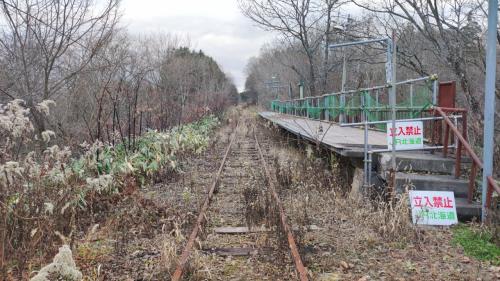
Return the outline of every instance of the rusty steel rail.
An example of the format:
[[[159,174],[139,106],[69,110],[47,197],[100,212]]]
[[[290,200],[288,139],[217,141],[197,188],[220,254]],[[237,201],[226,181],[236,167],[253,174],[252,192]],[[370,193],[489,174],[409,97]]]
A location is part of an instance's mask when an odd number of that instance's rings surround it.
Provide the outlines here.
[[[187,243],[184,248],[175,271],[171,278],[172,281],[179,281],[182,276],[184,268],[192,251],[196,239],[206,217],[205,213],[207,211],[223,170],[226,161],[237,133],[234,133],[227,148],[219,169],[213,182],[198,216],[196,223],[190,235]],[[287,238],[294,262],[301,281],[309,281],[307,271],[303,264],[291,229],[287,222],[287,218],[285,214],[283,206],[276,191],[274,183],[266,163],[261,147],[254,130],[254,136],[256,144],[264,169],[274,199],[279,209],[282,226],[287,234]]]
[[[279,209],[280,213],[280,218],[282,226],[287,235],[288,242],[295,265],[297,271],[299,275],[300,281],[309,281],[307,271],[303,264],[291,229],[287,222],[287,218],[282,204],[277,193],[275,188],[274,181],[269,170],[256,134],[255,133],[255,126],[253,131],[256,144],[260,157],[265,174],[268,179],[268,183],[272,193],[272,195]]]
[[[468,199],[469,203],[472,202],[473,196],[475,189],[475,181],[477,173],[478,168],[482,169],[483,165],[482,162],[476,154],[470,145],[467,140],[467,136],[465,133],[461,133],[459,130],[446,114],[446,112],[458,111],[462,109],[455,109],[435,107],[434,110],[442,117],[445,122],[445,129],[444,144],[445,148],[448,144],[450,130],[457,137],[458,141],[456,152],[456,157],[455,170],[459,170],[461,165],[461,151],[463,147],[472,159],[472,165],[469,179],[468,194]],[[447,149],[443,149],[443,156],[446,157],[448,153]],[[467,127],[462,128],[466,133]],[[455,177],[460,176],[456,172]]]
[[[179,281],[182,276],[184,268],[188,260],[189,256],[192,251],[193,246],[204,221],[206,217],[205,214],[210,204],[211,199],[216,188],[223,170],[226,161],[235,138],[236,134],[234,132],[223,158],[215,178],[207,195],[203,205],[198,216],[196,223],[189,237],[189,239],[182,253],[175,271],[172,277],[171,281]],[[239,121],[237,122],[236,128],[238,127]]]
[[[456,152],[455,175],[456,177],[460,176],[460,168],[461,164],[462,148],[463,147],[472,159],[472,165],[469,178],[468,201],[472,201],[475,188],[475,182],[478,168],[483,170],[483,161],[479,158],[470,145],[467,140],[467,121],[464,117],[462,126],[463,134],[459,130],[446,114],[445,112],[460,112],[463,114],[467,112],[465,109],[457,108],[448,108],[434,107],[433,109],[441,116],[442,116],[446,126],[445,130],[444,147],[447,148],[448,144],[450,130],[457,137],[458,141]],[[493,191],[500,195],[500,189],[492,176],[488,176],[488,186],[486,202],[486,207],[491,208],[491,198],[493,194]],[[444,148],[443,153],[446,158],[447,155],[447,150]]]

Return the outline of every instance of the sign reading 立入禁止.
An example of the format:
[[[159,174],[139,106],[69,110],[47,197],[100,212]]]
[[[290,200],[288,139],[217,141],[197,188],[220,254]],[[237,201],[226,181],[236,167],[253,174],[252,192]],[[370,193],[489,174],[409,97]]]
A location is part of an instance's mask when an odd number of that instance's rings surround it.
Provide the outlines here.
[[[388,149],[392,149],[393,136],[395,136],[395,150],[416,149],[423,148],[424,144],[423,133],[423,121],[412,121],[410,122],[396,122],[395,130],[393,132],[392,122],[387,122],[387,137]]]
[[[450,225],[458,223],[456,211],[455,197],[453,192],[446,191],[417,191],[413,190],[409,192],[411,205],[413,224],[434,225]]]

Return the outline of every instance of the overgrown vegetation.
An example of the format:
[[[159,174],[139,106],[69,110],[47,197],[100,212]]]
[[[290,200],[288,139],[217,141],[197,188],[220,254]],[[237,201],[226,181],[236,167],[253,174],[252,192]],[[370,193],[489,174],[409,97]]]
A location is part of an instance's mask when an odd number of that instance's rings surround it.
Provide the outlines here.
[[[453,228],[453,243],[462,247],[466,255],[482,260],[491,262],[496,265],[500,265],[500,247],[494,243],[494,236],[488,228],[475,226],[461,225]]]
[[[310,209],[314,209],[316,204],[314,196],[323,193],[333,197],[335,204],[329,206],[337,216],[349,215],[359,226],[368,227],[386,241],[396,241],[402,243],[418,240],[419,231],[413,227],[406,203],[408,198],[401,198],[393,202],[387,202],[384,198],[380,197],[371,200],[355,193],[350,192],[351,188],[350,184],[342,174],[348,173],[348,163],[340,163],[338,159],[333,156],[329,159],[318,158],[313,148],[308,146],[303,153],[284,148],[274,148],[271,153],[275,160],[276,175],[284,196],[290,196],[290,200],[298,200],[293,206],[298,225],[308,225],[314,220],[309,212]],[[296,197],[297,193],[305,195],[306,199]]]
[[[357,175],[351,162],[346,159],[299,140],[285,137],[277,130],[268,130],[274,126],[267,125],[265,129],[274,142],[269,154],[273,160],[275,173],[279,183],[280,195],[300,246],[302,259],[315,280],[417,280],[423,279],[440,280],[468,280],[498,278],[500,268],[473,258],[464,257],[463,251],[451,243],[452,231],[447,229],[436,229],[415,227],[412,223],[407,203],[409,198],[403,196],[392,202],[388,202],[381,194],[361,194],[361,190],[354,187]],[[310,225],[318,227],[314,230],[304,227]]]
[[[177,158],[186,153],[194,153],[198,154],[208,146],[209,142],[209,133],[220,123],[215,116],[211,115],[197,122],[191,123],[186,125],[175,127],[168,131],[164,132],[160,132],[153,130],[146,133],[135,141],[134,149],[129,150],[126,143],[121,143],[114,146],[97,143],[89,148],[85,155],[72,163],[72,171],[82,177],[86,175],[105,177],[109,175],[131,175],[143,184],[145,180],[164,168],[168,168],[175,171],[179,169]]]
[[[150,180],[159,172],[175,172],[179,170],[179,160],[185,154],[202,152],[209,144],[209,133],[220,123],[215,116],[209,116],[197,122],[177,127],[164,132],[150,131],[136,139],[132,149],[127,149],[128,143],[121,143],[114,146],[97,141],[92,144],[82,144],[82,154],[78,158],[69,147],[60,147],[54,144],[54,133],[50,131],[36,132],[29,116],[29,111],[21,100],[15,100],[0,107],[0,135],[2,136],[0,166],[0,241],[0,277],[15,272],[21,273],[29,267],[34,258],[43,258],[52,253],[58,243],[70,243],[76,235],[93,221],[93,213],[100,209],[98,205],[106,198],[110,199],[123,192],[130,192]],[[49,115],[49,106],[54,102],[44,101],[37,106],[41,113]]]

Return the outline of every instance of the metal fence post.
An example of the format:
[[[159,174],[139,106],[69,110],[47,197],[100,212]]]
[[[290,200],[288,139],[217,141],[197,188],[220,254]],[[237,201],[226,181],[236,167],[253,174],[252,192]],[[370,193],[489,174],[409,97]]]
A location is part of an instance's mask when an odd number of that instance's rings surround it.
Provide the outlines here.
[[[391,118],[392,122],[392,152],[391,157],[392,155],[391,165],[394,174],[396,171],[396,133],[395,135],[396,127],[396,68],[395,70],[396,62],[396,43],[395,32],[393,32],[393,36],[392,41],[388,40],[388,52],[392,52],[392,54],[389,66],[390,82],[391,86],[389,96],[391,110],[392,114]]]
[[[413,83],[411,83],[410,86],[410,108],[413,109],[414,103],[413,99],[414,97],[414,90]]]
[[[368,156],[368,164],[367,162],[368,170],[368,187],[371,187],[372,183],[371,185],[372,166],[373,152],[370,150],[372,150],[372,146],[370,145],[368,145],[368,151],[369,149]]]
[[[329,113],[330,115],[329,110],[328,96],[324,96],[323,98],[324,100],[323,102],[325,110],[324,108],[325,121],[329,121],[330,118]]]
[[[390,83],[391,87],[389,90],[389,97],[391,110],[392,128],[392,135],[391,158],[391,192],[390,197],[392,201],[396,187],[396,182],[395,178],[397,169],[396,158],[396,95],[396,47],[396,38],[394,30],[393,32],[392,41],[388,40],[388,54],[391,50],[392,54],[391,59],[389,64]]]
[[[339,123],[343,123],[346,122],[345,117],[345,96],[344,91],[345,93],[346,75],[346,59],[345,50],[343,53],[343,61],[342,80],[341,89],[340,104],[340,108]]]
[[[438,90],[439,92],[438,85],[438,81],[436,78],[433,82],[433,92],[432,101],[434,106],[435,104],[435,107],[438,103],[437,99],[438,95]]]
[[[368,149],[369,151],[368,136],[368,128],[366,108],[366,92],[361,95],[361,99],[362,121],[364,124],[364,158],[363,162],[364,172],[364,179],[363,186],[365,190],[368,186],[369,181],[369,166],[370,166],[368,162],[369,160],[369,155]]]

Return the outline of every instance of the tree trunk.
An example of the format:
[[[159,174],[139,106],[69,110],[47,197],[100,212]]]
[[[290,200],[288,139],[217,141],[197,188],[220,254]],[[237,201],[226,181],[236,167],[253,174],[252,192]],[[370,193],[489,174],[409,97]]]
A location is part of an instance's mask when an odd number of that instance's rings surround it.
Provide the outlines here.
[[[309,88],[310,92],[310,96],[316,96],[316,77],[314,67],[313,59],[311,56],[309,66],[310,75]]]
[[[322,82],[322,94],[326,94],[327,88],[327,83],[329,68],[328,69],[329,53],[330,38],[331,22],[331,15],[333,7],[334,6],[329,3],[328,2],[327,13],[327,18],[325,34],[325,46],[324,51],[323,66],[323,70],[322,75],[323,73]]]

